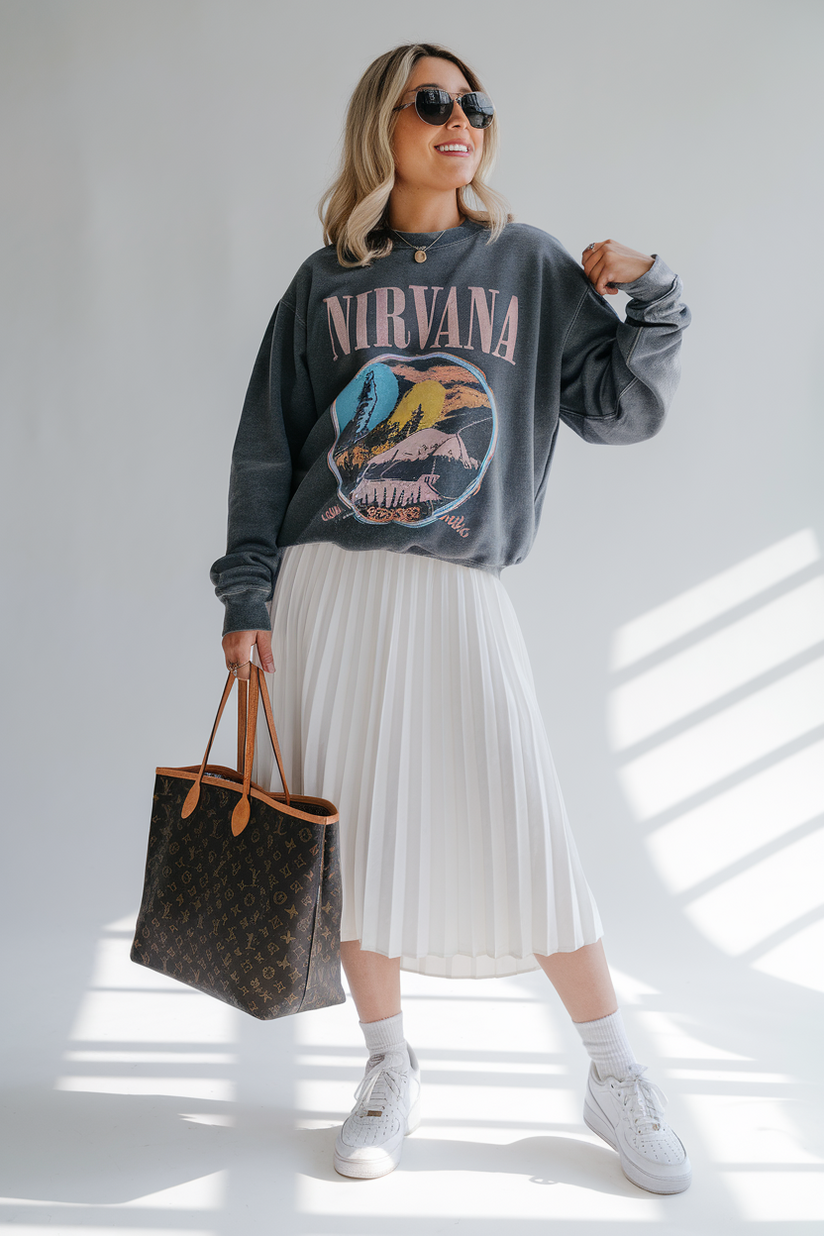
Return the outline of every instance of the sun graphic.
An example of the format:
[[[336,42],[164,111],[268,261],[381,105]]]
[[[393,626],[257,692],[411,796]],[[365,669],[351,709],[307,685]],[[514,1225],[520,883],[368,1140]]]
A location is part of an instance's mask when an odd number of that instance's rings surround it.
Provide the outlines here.
[[[388,420],[402,430],[406,427],[413,417],[420,411],[422,414],[416,423],[416,429],[428,429],[440,419],[446,398],[446,391],[439,381],[424,380],[418,382],[404,395]]]

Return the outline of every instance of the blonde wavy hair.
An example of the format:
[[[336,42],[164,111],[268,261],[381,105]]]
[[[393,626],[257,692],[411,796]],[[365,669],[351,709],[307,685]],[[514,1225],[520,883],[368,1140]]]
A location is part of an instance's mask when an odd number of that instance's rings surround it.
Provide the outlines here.
[[[393,243],[387,227],[386,212],[395,177],[392,139],[398,114],[395,110],[416,62],[427,56],[448,60],[460,69],[473,92],[484,90],[478,76],[456,55],[438,44],[409,44],[396,47],[375,60],[364,73],[354,91],[347,110],[342,156],[338,175],[319,203],[319,214],[324,230],[324,244],[336,246],[340,264],[347,267],[364,266],[392,251]],[[498,237],[511,217],[506,201],[482,179],[493,167],[498,147],[498,116],[485,130],[482,156],[472,183],[457,190],[457,204],[462,216],[489,228],[489,242]],[[466,200],[470,190],[478,206]]]

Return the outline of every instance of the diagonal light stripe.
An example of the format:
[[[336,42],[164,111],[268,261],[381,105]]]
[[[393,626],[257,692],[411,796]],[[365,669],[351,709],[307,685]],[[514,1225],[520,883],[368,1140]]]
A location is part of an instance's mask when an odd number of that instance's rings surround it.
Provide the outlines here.
[[[630,804],[638,819],[648,819],[676,805],[824,723],[824,657],[791,674],[628,763],[618,773]]]
[[[759,849],[824,813],[824,740],[795,753],[660,827],[648,836],[647,847],[658,871],[670,892],[681,893]]]
[[[824,641],[824,578],[820,577],[810,581],[617,688],[610,693],[607,714],[612,749],[624,750],[696,711]]]
[[[614,636],[610,667],[613,672],[623,669],[671,643],[761,592],[816,562],[821,555],[813,530],[806,529],[787,538],[739,563],[621,627]]]

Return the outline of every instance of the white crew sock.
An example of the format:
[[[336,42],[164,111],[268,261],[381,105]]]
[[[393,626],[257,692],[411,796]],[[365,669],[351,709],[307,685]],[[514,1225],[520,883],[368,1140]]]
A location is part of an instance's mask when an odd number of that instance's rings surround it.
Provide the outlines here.
[[[623,1078],[637,1062],[627,1037],[620,1009],[606,1017],[592,1021],[574,1024],[590,1057],[595,1065],[599,1080],[603,1081],[608,1076]]]
[[[371,1058],[376,1056],[392,1054],[402,1051],[407,1055],[403,1027],[403,1014],[399,1013],[393,1017],[369,1023],[360,1022],[366,1045]]]

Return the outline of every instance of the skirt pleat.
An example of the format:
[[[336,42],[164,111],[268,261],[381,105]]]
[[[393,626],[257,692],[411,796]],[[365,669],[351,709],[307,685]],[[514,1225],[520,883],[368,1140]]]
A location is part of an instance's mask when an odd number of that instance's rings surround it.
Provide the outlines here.
[[[343,897],[342,940],[358,939],[364,949],[400,959],[403,969],[449,977],[494,977],[536,969],[535,953],[570,952],[601,937],[601,923],[572,838],[519,625],[507,592],[493,574],[424,556],[383,551],[346,551],[331,543],[314,543],[286,549],[271,606],[275,675],[267,675],[290,790],[329,799],[339,807]],[[253,779],[268,790],[280,788],[268,741],[261,729]]]

